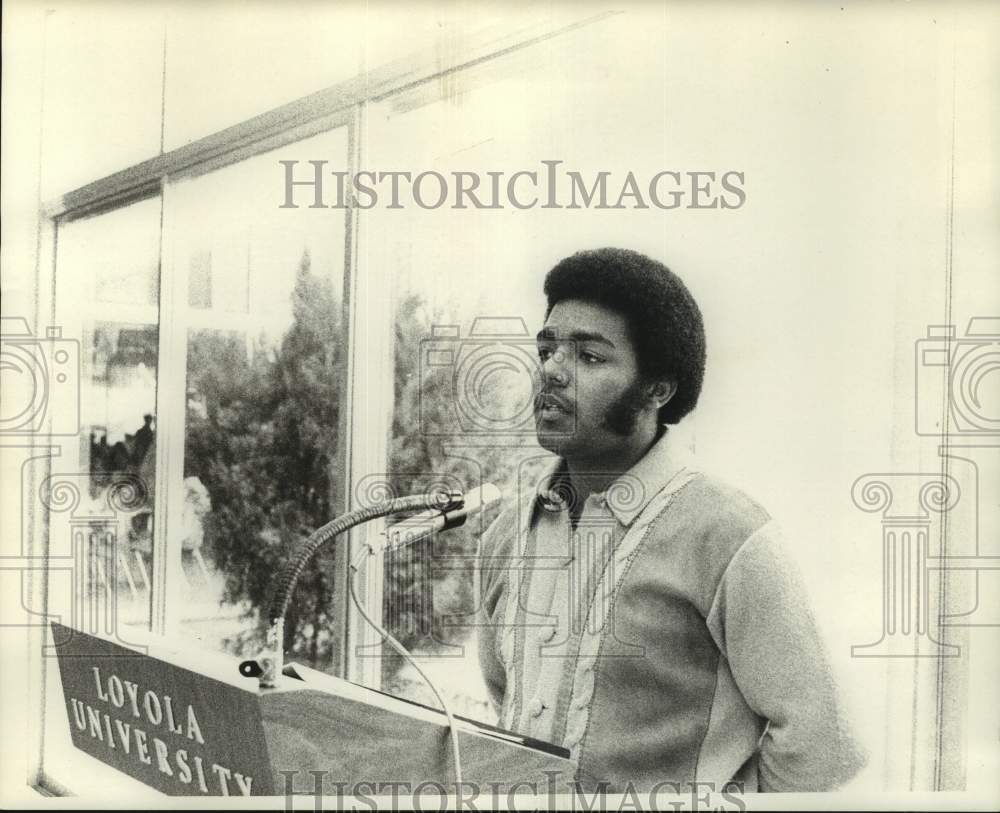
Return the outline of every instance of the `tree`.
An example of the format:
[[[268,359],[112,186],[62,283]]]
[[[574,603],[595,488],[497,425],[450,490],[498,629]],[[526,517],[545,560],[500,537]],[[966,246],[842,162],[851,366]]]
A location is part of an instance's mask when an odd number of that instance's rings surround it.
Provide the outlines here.
[[[420,294],[410,294],[396,308],[394,413],[389,460],[390,483],[394,494],[421,493],[439,484],[456,484],[464,491],[491,481],[510,493],[517,487],[518,473],[533,481],[547,455],[536,444],[532,429],[528,435],[481,438],[473,453],[449,452],[449,443],[469,441],[455,409],[464,382],[455,381],[455,366],[433,367],[419,363],[434,324],[452,324],[457,320],[442,310],[431,313]],[[432,545],[426,543],[387,562],[384,586],[383,622],[407,648],[430,652],[463,642],[470,629],[454,619],[468,619],[475,607],[473,570],[479,532],[499,513],[496,509],[468,524],[439,535]],[[525,396],[505,387],[503,375],[484,379],[483,400],[492,405],[491,413],[497,416],[514,415],[520,406],[516,398]],[[391,691],[394,687],[392,678],[401,664],[394,650],[383,646],[383,681]],[[468,348],[455,347],[456,356]]]
[[[309,254],[302,255],[293,292],[292,324],[276,347],[261,335],[248,354],[243,336],[203,330],[191,337],[188,370],[188,401],[185,476],[196,475],[207,488],[213,506],[205,527],[206,549],[226,579],[225,601],[248,605],[254,629],[230,644],[238,654],[251,654],[261,647],[266,621],[262,616],[272,595],[276,575],[311,531],[333,518],[337,492],[352,486],[337,480],[342,367],[346,363],[341,305],[328,282],[312,273]],[[473,461],[448,454],[442,439],[454,425],[454,385],[449,370],[424,369],[419,363],[422,340],[430,336],[432,321],[443,322],[447,314],[429,312],[420,295],[403,297],[396,308],[393,423],[386,477],[388,491],[400,496],[424,491],[439,483],[455,483],[465,490],[486,480],[509,486],[525,453],[538,453],[532,442],[516,449],[486,449]],[[477,538],[473,528],[460,528],[439,536],[434,544],[415,547],[388,559],[384,585],[383,623],[408,647],[426,650],[458,641],[465,633],[446,624],[448,617],[467,615],[474,607],[472,567]],[[332,556],[320,554],[301,576],[286,622],[284,647],[291,657],[324,669],[333,653],[334,579]],[[383,679],[389,687],[399,663],[393,650],[383,646]]]
[[[226,601],[250,603],[252,613],[262,613],[270,599],[274,577],[308,533],[331,518],[335,491],[334,472],[340,404],[341,312],[329,282],[312,274],[308,252],[300,262],[293,293],[293,323],[276,350],[261,336],[248,359],[241,336],[205,330],[191,337],[188,371],[189,401],[184,474],[198,476],[208,489],[213,509],[206,522],[206,544],[217,566],[226,575]],[[329,656],[329,631],[332,622],[333,574],[327,557],[321,555],[304,571],[286,622],[285,649],[315,664]],[[238,652],[251,640],[259,647],[262,618],[255,633],[232,643]]]

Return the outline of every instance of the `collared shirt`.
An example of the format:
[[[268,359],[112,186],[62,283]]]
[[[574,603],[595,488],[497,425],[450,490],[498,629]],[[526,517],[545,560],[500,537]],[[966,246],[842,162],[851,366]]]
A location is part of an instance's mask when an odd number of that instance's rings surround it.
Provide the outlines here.
[[[569,749],[582,787],[608,782],[609,789],[655,787],[662,782],[741,782],[746,790],[823,790],[835,787],[855,774],[865,760],[846,721],[824,647],[809,608],[805,588],[783,546],[781,533],[767,512],[745,494],[704,473],[677,448],[667,432],[636,465],[603,492],[586,498],[575,531],[570,524],[561,462],[501,514],[481,539],[481,590],[480,663],[503,727],[552,741]]]
[[[538,507],[531,523],[528,543],[531,554],[531,588],[526,598],[527,615],[538,623],[527,632],[524,650],[524,689],[527,699],[518,730],[542,740],[552,740],[556,700],[566,678],[565,667],[573,637],[582,634],[596,580],[607,566],[615,547],[650,500],[686,469],[689,459],[665,432],[628,473],[617,476],[603,492],[575,496],[562,459],[556,461],[540,479],[536,490]],[[582,509],[574,526],[570,510],[575,500],[583,498]],[[597,607],[596,616],[602,616],[607,608]]]

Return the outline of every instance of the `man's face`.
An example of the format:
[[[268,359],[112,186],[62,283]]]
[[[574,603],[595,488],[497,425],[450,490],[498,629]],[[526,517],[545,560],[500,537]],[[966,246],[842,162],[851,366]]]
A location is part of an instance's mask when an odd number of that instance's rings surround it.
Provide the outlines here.
[[[543,370],[543,380],[535,411],[536,431],[541,446],[564,457],[592,460],[614,458],[636,429],[636,421],[645,404],[635,349],[629,336],[625,316],[599,305],[579,300],[563,300],[553,307],[538,337],[538,348]]]

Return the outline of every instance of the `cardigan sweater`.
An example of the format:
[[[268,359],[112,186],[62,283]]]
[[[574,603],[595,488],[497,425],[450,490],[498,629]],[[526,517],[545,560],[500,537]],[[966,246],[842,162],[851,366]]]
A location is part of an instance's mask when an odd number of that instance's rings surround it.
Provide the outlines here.
[[[528,489],[498,516],[482,538],[480,551],[481,601],[479,655],[485,681],[503,727],[564,745],[578,765],[575,781],[582,790],[652,789],[658,782],[712,782],[717,791],[734,781],[745,791],[817,791],[831,789],[853,777],[865,759],[847,726],[825,652],[799,574],[782,546],[780,531],[765,510],[747,496],[698,470],[691,458],[670,448],[667,432],[631,471],[617,479],[603,494],[589,496],[574,529],[563,499],[565,463],[560,459],[534,489]]]

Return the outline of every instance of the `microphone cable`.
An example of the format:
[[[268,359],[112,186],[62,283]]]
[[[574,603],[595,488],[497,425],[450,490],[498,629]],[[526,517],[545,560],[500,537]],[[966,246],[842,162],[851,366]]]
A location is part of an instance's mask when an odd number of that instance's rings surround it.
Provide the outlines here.
[[[283,621],[301,572],[321,547],[343,533],[361,524],[390,514],[447,508],[448,504],[442,505],[442,493],[419,495],[392,499],[378,504],[348,512],[327,523],[311,533],[281,573],[268,611],[268,621],[271,626]]]
[[[353,528],[369,521],[392,514],[431,511],[442,512],[463,507],[465,498],[460,494],[446,495],[438,492],[393,499],[371,506],[350,511],[315,530],[306,540],[279,576],[268,613],[267,651],[271,654],[263,660],[263,671],[259,678],[261,687],[274,687],[283,667],[283,634],[285,617],[297,582],[305,566],[322,547]],[[456,775],[456,793],[459,793],[463,780],[458,730],[451,708],[434,683],[400,642],[368,615],[357,595],[355,581],[360,560],[377,552],[370,544],[360,548],[354,560],[350,563],[349,594],[360,614],[416,671],[429,687],[440,704],[448,722]]]
[[[368,550],[362,549],[350,566],[349,592],[356,608],[365,621],[381,635],[416,671],[432,691],[445,713],[449,727],[456,778],[456,794],[460,794],[463,781],[458,730],[456,721],[449,705],[434,683],[404,646],[389,632],[368,615],[357,595],[355,587],[355,579],[359,571],[358,565]]]

